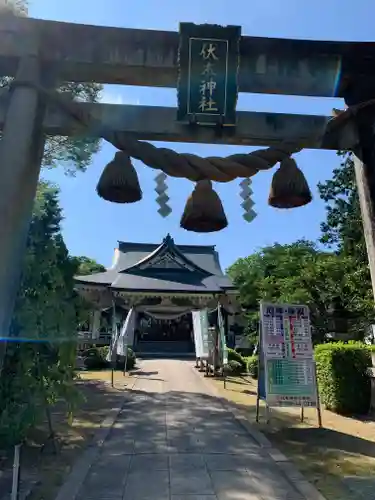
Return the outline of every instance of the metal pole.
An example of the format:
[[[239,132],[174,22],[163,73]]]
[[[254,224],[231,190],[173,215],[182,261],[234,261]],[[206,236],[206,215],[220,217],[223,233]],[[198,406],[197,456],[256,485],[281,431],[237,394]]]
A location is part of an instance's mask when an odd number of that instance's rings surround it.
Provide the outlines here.
[[[259,420],[259,416],[260,404],[260,400],[259,395],[257,395],[256,406],[256,421],[258,424]]]
[[[11,500],[18,500],[19,496],[20,470],[20,462],[21,444],[17,444],[14,449],[13,475],[12,478],[12,485]]]
[[[300,418],[302,424],[304,421],[304,405],[302,401],[301,407],[301,411]]]
[[[26,242],[39,175],[44,144],[44,135],[42,129],[42,121],[45,108],[40,103],[37,90],[31,86],[22,85],[14,87],[10,92],[9,102],[0,148],[1,176],[0,189],[0,260],[1,264],[0,269],[0,335],[4,340],[8,336],[21,274],[23,258]],[[40,69],[37,44],[34,39],[26,36],[19,42],[24,44],[25,56],[20,59],[16,78],[16,82],[26,82],[39,83]],[[6,341],[2,340],[0,344],[0,375],[2,370],[6,351]]]
[[[128,351],[128,346],[126,343],[125,350],[126,348],[125,355],[125,362],[124,367],[123,376],[126,376],[127,368]]]
[[[316,393],[316,399],[317,411],[318,423],[318,427],[321,428],[322,426],[322,418],[320,400],[319,388],[318,386],[317,371],[316,362],[314,362],[313,365],[314,374]]]
[[[270,408],[267,402],[266,403],[266,407],[265,411],[266,419],[266,423],[269,424],[270,420]]]
[[[117,333],[116,316],[116,312],[115,301],[116,300],[112,299],[112,336],[111,357],[111,386],[114,387],[114,372],[117,355],[116,354],[116,341]]]

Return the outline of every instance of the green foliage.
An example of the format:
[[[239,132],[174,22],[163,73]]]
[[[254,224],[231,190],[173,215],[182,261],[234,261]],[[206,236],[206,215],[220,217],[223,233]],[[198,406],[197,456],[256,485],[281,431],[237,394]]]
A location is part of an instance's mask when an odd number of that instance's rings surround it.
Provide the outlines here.
[[[322,234],[320,241],[330,250],[323,252],[312,242],[303,240],[287,245],[275,245],[266,247],[244,259],[239,259],[229,268],[228,272],[239,289],[241,302],[244,309],[247,321],[245,332],[252,342],[257,338],[259,319],[259,301],[263,301],[306,304],[310,308],[313,331],[313,339],[315,343],[323,342],[329,333],[347,334],[352,340],[362,340],[367,333],[369,325],[375,322],[375,318],[371,283],[355,178],[353,159],[351,154],[338,152],[343,159],[341,167],[334,170],[332,179],[318,185],[319,193],[326,206],[326,220],[321,224]]]
[[[357,414],[364,414],[368,413],[370,407],[371,389],[371,384],[368,369],[371,365],[370,353],[366,345],[356,342],[346,344],[340,342],[315,346],[315,358],[317,365],[317,371],[321,400],[326,408],[340,414],[348,415]]]
[[[44,153],[43,162],[43,166],[47,168],[54,168],[58,166],[63,166],[67,174],[72,175],[79,171],[84,172],[90,164],[93,156],[99,151],[101,142],[99,138],[77,135],[68,137],[61,136],[47,137]],[[61,82],[57,86],[59,91],[63,92],[67,92],[76,100],[86,102],[94,103],[99,101],[103,86],[94,82]],[[29,2],[26,0],[8,0],[5,5],[0,6],[0,10],[10,15],[27,16]],[[12,79],[7,77],[0,77],[0,88],[8,86]]]
[[[98,263],[93,259],[83,256],[77,257],[70,257],[70,261],[72,266],[73,266],[74,272],[73,271],[74,276],[82,276],[100,272],[104,272],[106,269],[104,266]],[[92,305],[80,295],[74,291],[74,302],[76,314],[77,327],[79,331],[83,325],[86,325],[90,323],[92,312]]]
[[[48,137],[44,151],[43,162],[43,166],[49,168],[54,168],[63,166],[67,174],[72,175],[79,171],[84,172],[91,163],[93,155],[99,151],[100,147],[100,139],[89,136],[81,136],[80,135],[67,137],[63,136],[52,136]],[[93,103],[98,102],[103,88],[100,84],[89,82],[84,83],[68,82],[59,86],[59,91],[69,92],[76,100]]]
[[[29,0],[5,0],[5,2],[3,1],[0,6],[0,11],[1,15],[10,15],[15,16],[13,15],[19,16],[26,17],[28,13]]]
[[[92,370],[99,370],[106,369],[111,367],[111,363],[107,361],[107,357],[109,352],[109,346],[105,346],[101,347],[93,347],[86,350],[81,354],[84,358],[84,364],[87,369]],[[128,346],[126,369],[130,370],[134,368],[136,363],[136,356],[132,349]],[[125,365],[125,356],[116,355],[116,361],[115,368],[118,370],[123,370]]]
[[[243,373],[243,368],[242,363],[233,359],[228,361],[228,364],[226,368],[229,374],[236,375]]]
[[[76,267],[75,274],[78,276],[84,276],[96,273],[105,272],[106,270],[105,266],[100,264],[93,259],[83,256],[76,257],[72,257],[72,264]]]
[[[317,185],[321,198],[326,204],[326,220],[321,224],[322,234],[320,240],[323,244],[338,250],[338,252],[347,255],[354,256],[357,261],[367,265],[367,255],[365,242],[363,232],[360,208],[355,176],[353,159],[351,154],[340,152],[337,153],[344,159],[339,168],[333,170],[333,178]]]
[[[246,371],[246,362],[243,356],[235,350],[230,348],[228,348],[228,364],[230,365],[232,360],[239,364],[240,368],[240,372],[242,372]]]
[[[313,328],[313,338],[315,342],[323,341],[326,334],[336,331],[340,333],[349,332],[353,339],[362,339],[366,329],[375,316],[371,292],[362,267],[358,268],[356,261],[353,257],[319,250],[313,242],[302,240],[288,245],[277,244],[262,249],[258,252],[244,259],[239,259],[229,268],[228,272],[239,289],[241,303],[246,312],[248,323],[246,331],[253,333],[254,341],[258,330],[259,314],[259,304],[261,300],[277,303],[305,304],[309,306]]]
[[[252,378],[257,379],[258,377],[258,357],[257,355],[253,355],[246,358],[247,370],[248,373]]]
[[[99,354],[102,358],[102,359],[106,360],[110,351],[110,346],[108,345],[105,346],[97,347]]]
[[[340,168],[334,169],[332,179],[317,185],[321,197],[326,204],[326,220],[321,224],[322,232],[321,242],[330,248],[334,249],[339,256],[344,257],[351,263],[347,270],[349,286],[346,295],[346,301],[350,303],[350,307],[343,303],[344,310],[350,312],[357,325],[353,327],[362,333],[367,326],[374,322],[374,312],[371,282],[366,247],[363,230],[359,200],[355,177],[354,164],[351,153],[339,152],[339,156],[343,158]],[[357,335],[352,338],[362,338]]]
[[[17,297],[15,311],[10,330],[11,337],[23,340],[8,343],[0,385],[0,445],[10,445],[25,438],[29,429],[40,421],[46,407],[53,404],[59,399],[66,401],[67,413],[71,413],[79,400],[79,396],[74,386],[76,319],[73,288],[73,277],[75,268],[70,259],[61,235],[60,226],[62,216],[58,201],[58,188],[45,182],[40,182],[36,198],[28,237],[21,284]]]
[[[63,167],[66,174],[74,176],[78,172],[84,172],[91,163],[93,156],[100,150],[101,140],[100,138],[90,136],[74,135],[69,137],[63,136],[47,136],[42,162],[42,166],[48,169],[59,167]],[[58,91],[68,92],[79,101],[96,103],[94,102],[99,102],[101,93],[103,88],[101,84],[90,82],[82,83],[70,82],[59,85]],[[0,88],[7,87],[12,79],[5,77],[0,77]]]
[[[107,352],[103,349],[96,347],[92,347],[83,352],[82,355],[84,358],[84,366],[89,370],[99,370],[107,368],[111,365],[107,362],[106,357]]]
[[[134,368],[136,364],[136,356],[133,350],[129,347],[127,348],[126,369],[126,370],[130,370]],[[116,363],[116,369],[123,370],[124,370],[125,362],[125,356],[117,356]]]

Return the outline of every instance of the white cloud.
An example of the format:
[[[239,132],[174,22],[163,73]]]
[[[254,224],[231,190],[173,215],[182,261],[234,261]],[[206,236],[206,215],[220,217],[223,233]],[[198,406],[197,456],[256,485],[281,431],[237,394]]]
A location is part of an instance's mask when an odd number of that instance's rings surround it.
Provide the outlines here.
[[[116,92],[106,89],[104,90],[103,90],[100,102],[108,104],[115,104],[119,105],[124,104],[139,105],[140,103],[139,99],[130,99],[123,96],[120,92]]]

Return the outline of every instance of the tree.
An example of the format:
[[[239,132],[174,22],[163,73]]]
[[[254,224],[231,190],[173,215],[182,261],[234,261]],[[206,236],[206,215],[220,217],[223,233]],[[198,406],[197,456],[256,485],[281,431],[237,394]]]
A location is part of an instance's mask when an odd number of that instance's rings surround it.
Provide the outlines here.
[[[70,258],[61,233],[62,214],[58,199],[60,193],[57,187],[42,181],[38,187],[28,237],[21,284],[18,294],[10,334],[14,341],[8,343],[0,384],[0,442],[10,444],[21,441],[26,435],[29,429],[39,421],[42,411],[59,398],[66,401],[70,412],[77,399],[77,393],[73,385],[75,362],[77,319],[80,303],[74,289],[74,276],[80,264],[94,267],[94,262],[87,258]],[[43,163],[45,167],[64,166],[66,172],[72,174],[78,171],[84,171],[99,148],[99,139],[76,137],[54,137],[47,139]],[[80,101],[97,102],[102,86],[95,83],[81,83],[61,82],[58,90],[71,92]],[[9,15],[27,15],[27,2],[23,0],[8,1],[3,7]],[[9,85],[11,79],[3,76],[0,80],[0,88]]]
[[[259,312],[259,301],[306,303],[306,291],[299,279],[301,275],[301,265],[305,267],[315,258],[316,252],[315,244],[309,241],[302,240],[290,245],[282,245],[276,244],[262,249],[249,257],[237,260],[227,271],[233,280],[235,285],[239,288],[241,305],[245,310],[248,321],[247,332],[254,341],[258,334]]]
[[[355,175],[353,158],[351,153],[338,152],[339,156],[343,158],[340,168],[334,169],[332,179],[318,185],[321,198],[326,202],[326,220],[321,224],[322,232],[321,242],[330,248],[334,248],[339,256],[351,257],[353,263],[351,271],[352,272],[353,282],[357,283],[356,287],[352,287],[352,297],[351,302],[352,306],[357,312],[357,320],[362,329],[374,322],[374,310],[370,271],[363,229],[359,199]]]
[[[83,256],[71,257],[71,262],[74,268],[74,274],[77,276],[83,276],[106,271],[105,267],[97,262],[93,259]],[[74,300],[76,312],[77,329],[86,328],[90,323],[91,316],[93,311],[93,306],[79,294],[75,292],[74,295]]]
[[[65,137],[61,136],[47,137],[44,153],[43,162],[43,166],[47,168],[53,168],[57,166],[63,166],[67,174],[73,175],[79,171],[85,171],[90,164],[93,155],[99,151],[101,142],[99,138],[78,136]],[[72,82],[60,82],[56,85],[60,91],[71,93],[73,97],[77,100],[93,103],[98,102],[103,86],[93,82],[80,83]],[[11,15],[18,15],[27,16],[29,2],[26,0],[7,0],[1,10]],[[12,79],[6,77],[0,77],[0,88],[8,86]]]
[[[3,0],[1,5],[0,7],[0,11],[2,15],[6,14],[15,15],[26,17],[27,17],[28,13],[28,6],[29,4],[28,0]]]
[[[329,248],[333,248],[339,253],[352,256],[367,267],[368,259],[364,237],[358,193],[356,183],[352,154],[339,152],[339,155],[343,160],[339,168],[334,169],[332,178],[323,183],[317,184],[321,199],[326,203],[326,220],[321,224],[322,234],[320,241]]]
[[[76,275],[83,276],[106,271],[106,268],[93,259],[83,256],[77,257],[72,257],[72,262],[76,269]]]
[[[76,398],[77,394],[72,384],[75,365],[76,311],[74,302],[73,279],[76,268],[69,256],[61,234],[61,226],[62,215],[58,200],[59,191],[57,187],[45,182],[40,182],[34,207],[28,238],[21,286],[19,290],[10,335],[15,341],[9,342],[3,370],[3,375],[0,379],[0,440],[13,443],[25,437],[29,428],[41,419],[41,411],[61,397],[66,401],[70,409]]]
[[[247,312],[248,324],[248,332],[253,338],[257,335],[259,316],[259,304],[261,300],[277,303],[305,304],[309,306],[313,330],[314,342],[320,342],[331,332],[348,333],[354,338],[361,338],[373,312],[371,296],[363,277],[363,268],[359,268],[352,257],[319,250],[313,242],[302,240],[289,245],[275,245],[267,247],[245,259],[239,259],[228,271],[239,291],[242,305]]]

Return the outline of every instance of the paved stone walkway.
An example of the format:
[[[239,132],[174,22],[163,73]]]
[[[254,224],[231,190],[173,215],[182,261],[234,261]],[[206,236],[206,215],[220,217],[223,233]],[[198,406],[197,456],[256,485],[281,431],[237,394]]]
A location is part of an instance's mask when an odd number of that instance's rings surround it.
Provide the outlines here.
[[[102,446],[100,455],[91,468],[79,492],[78,500],[246,500],[304,500],[281,472],[277,465],[257,444],[236,420],[210,392],[208,384],[193,370],[191,362],[174,360],[141,360],[134,386],[108,437]]]

